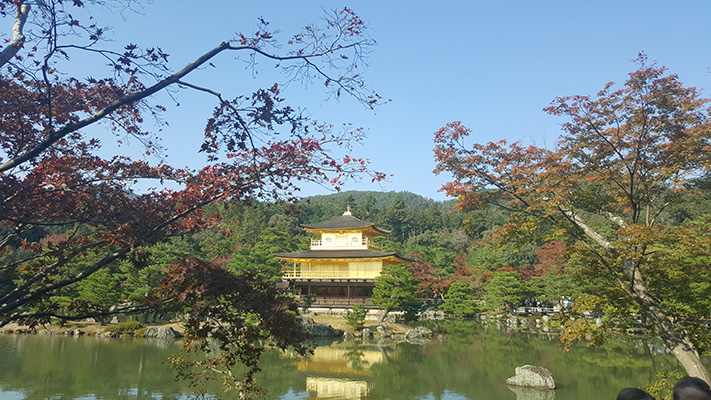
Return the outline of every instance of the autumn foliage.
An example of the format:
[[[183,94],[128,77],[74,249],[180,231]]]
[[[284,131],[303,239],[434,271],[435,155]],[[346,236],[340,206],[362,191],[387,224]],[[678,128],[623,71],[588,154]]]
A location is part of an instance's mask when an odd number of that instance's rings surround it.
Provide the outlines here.
[[[238,276],[214,264],[195,259],[181,258],[173,262],[158,293],[162,296],[162,304],[183,311],[188,310],[187,315],[184,348],[189,353],[199,352],[203,357],[171,356],[170,361],[177,369],[180,375],[199,385],[205,380],[225,380],[229,387],[245,392],[259,391],[254,375],[260,371],[259,361],[263,352],[268,345],[284,349],[290,349],[302,355],[307,354],[309,348],[305,342],[308,338],[295,317],[298,313],[298,307],[291,297],[281,293],[270,284],[249,273]],[[246,372],[238,375],[233,369],[238,365],[246,366]]]
[[[698,307],[709,297],[696,291],[697,299],[681,298],[678,293],[689,293],[689,287],[702,286],[705,274],[698,263],[690,258],[673,268],[666,260],[669,255],[697,253],[698,247],[682,240],[669,241],[681,231],[694,232],[702,243],[708,234],[699,230],[702,219],[693,222],[676,220],[669,211],[673,206],[693,194],[694,181],[708,174],[710,169],[711,131],[708,103],[695,88],[685,87],[676,76],[648,62],[646,55],[641,54],[637,60],[638,67],[621,86],[608,82],[596,96],[568,96],[555,99],[544,111],[567,119],[562,125],[563,133],[552,149],[503,141],[493,143],[466,145],[471,130],[456,121],[435,132],[436,172],[452,174],[453,180],[442,188],[456,199],[460,208],[466,210],[493,205],[510,211],[509,219],[498,234],[502,237],[534,237],[544,241],[561,240],[571,244],[566,255],[578,266],[582,278],[592,282],[608,304],[616,304],[631,312],[641,312],[654,326],[656,332],[690,374],[710,380],[708,373],[701,363],[697,349],[707,347],[708,335],[698,335],[706,311]],[[544,269],[560,268],[553,263],[543,262],[537,267]]]
[[[324,26],[308,25],[285,40],[261,18],[252,33],[238,33],[235,41],[225,41],[199,55],[183,69],[173,70],[168,53],[157,47],[113,43],[98,18],[89,18],[96,3],[55,0],[36,2],[0,0],[0,14],[6,27],[13,27],[0,52],[0,326],[12,322],[35,324],[58,319],[100,318],[123,312],[134,312],[178,303],[192,306],[191,318],[226,319],[236,322],[229,312],[254,313],[259,328],[235,325],[228,333],[234,340],[249,341],[272,335],[280,346],[294,345],[301,337],[292,330],[296,326],[293,304],[252,278],[236,278],[221,268],[195,260],[177,261],[169,271],[161,293],[149,293],[142,303],[105,304],[84,301],[58,302],[80,282],[119,262],[132,264],[137,271],[153,263],[150,246],[216,225],[218,214],[205,212],[203,207],[225,201],[292,200],[298,194],[300,182],[308,181],[339,188],[343,182],[366,174],[376,181],[384,176],[368,170],[368,159],[339,155],[363,138],[363,130],[346,124],[340,127],[309,119],[281,96],[281,83],[302,80],[323,82],[326,97],[347,95],[371,109],[381,98],[369,89],[359,70],[373,42],[363,21],[349,8],[327,13]],[[155,94],[169,91],[174,100],[188,92],[214,100],[214,114],[206,121],[203,140],[194,157],[206,160],[199,169],[188,169],[169,164],[160,140],[166,129],[165,106],[155,102]],[[212,88],[195,85],[189,79],[214,59],[228,53],[245,55],[256,71],[258,58],[267,61],[284,72],[283,82],[267,82],[252,93],[227,94],[233,87]],[[86,79],[83,68],[92,57],[95,64],[109,67]],[[258,359],[259,348],[237,359],[242,362]],[[103,146],[113,141],[123,146],[114,155]],[[122,2],[108,2],[99,6],[126,11]],[[205,281],[197,288],[194,272],[199,267]],[[196,296],[216,302],[201,305]],[[210,327],[195,325],[198,334]]]

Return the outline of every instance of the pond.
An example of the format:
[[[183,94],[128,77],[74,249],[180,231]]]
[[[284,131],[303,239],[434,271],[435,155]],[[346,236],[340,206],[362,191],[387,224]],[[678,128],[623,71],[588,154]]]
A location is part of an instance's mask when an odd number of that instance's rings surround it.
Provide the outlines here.
[[[466,399],[515,400],[518,396],[503,383],[519,365],[530,364],[544,366],[552,372],[559,388],[546,399],[566,400],[614,399],[621,387],[649,385],[658,369],[679,370],[676,360],[657,343],[646,338],[613,337],[601,348],[587,348],[583,343],[567,352],[557,345],[557,336],[548,334],[504,330],[474,322],[458,321],[439,325],[445,336],[423,345],[390,342],[336,341],[321,344],[310,358],[303,358],[287,353],[271,352],[264,357],[260,379],[267,392],[266,399],[386,399],[461,400]],[[0,335],[0,400],[29,399],[185,399],[191,391],[186,382],[176,381],[174,371],[163,362],[169,354],[180,352],[181,342],[141,339],[103,339],[92,337],[24,335]]]

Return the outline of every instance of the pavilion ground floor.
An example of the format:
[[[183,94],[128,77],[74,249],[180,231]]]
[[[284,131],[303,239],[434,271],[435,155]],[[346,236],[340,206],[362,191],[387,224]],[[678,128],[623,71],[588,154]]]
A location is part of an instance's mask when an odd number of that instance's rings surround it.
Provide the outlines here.
[[[349,308],[356,304],[363,304],[368,308],[377,308],[368,300],[372,295],[374,284],[374,280],[370,279],[321,279],[302,278],[298,279],[287,279],[288,285],[288,290],[302,299],[312,298],[313,302],[311,307],[345,308]]]

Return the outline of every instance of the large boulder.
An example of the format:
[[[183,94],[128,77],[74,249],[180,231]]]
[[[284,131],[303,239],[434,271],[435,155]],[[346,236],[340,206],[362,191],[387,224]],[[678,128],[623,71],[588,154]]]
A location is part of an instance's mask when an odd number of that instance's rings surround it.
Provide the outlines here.
[[[424,337],[431,337],[433,332],[429,329],[423,326],[418,326],[406,332],[406,339],[412,339]]]
[[[425,344],[429,342],[432,335],[432,331],[424,326],[419,326],[415,328],[408,331],[405,335],[405,340],[410,343],[415,344]]]
[[[339,330],[337,330],[328,324],[312,324],[307,330],[308,333],[313,336],[326,337],[340,336],[343,333]]]
[[[306,316],[301,316],[301,321],[302,329],[308,334],[312,336],[321,337],[331,337],[338,336],[342,335],[342,332],[333,328],[331,325],[325,324],[319,324],[314,322],[313,318]]]
[[[534,389],[547,390],[551,390],[555,389],[555,384],[553,376],[550,371],[545,368],[540,366],[524,365],[515,369],[516,375],[506,380],[507,385]]]
[[[299,317],[301,321],[301,324],[304,326],[314,325],[315,323],[314,319],[312,317],[305,315],[300,315]]]
[[[176,331],[171,327],[167,326],[161,326],[159,327],[150,327],[145,330],[143,334],[144,339],[145,338],[173,339],[182,337],[182,335]]]

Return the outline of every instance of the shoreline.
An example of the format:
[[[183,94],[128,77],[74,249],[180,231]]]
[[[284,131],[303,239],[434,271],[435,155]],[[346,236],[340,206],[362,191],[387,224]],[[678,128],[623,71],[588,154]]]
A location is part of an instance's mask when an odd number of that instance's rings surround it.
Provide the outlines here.
[[[85,335],[90,336],[97,336],[113,334],[116,337],[139,337],[131,335],[115,335],[113,332],[107,331],[107,328],[118,326],[117,322],[104,325],[91,321],[72,321],[59,324],[53,324],[39,325],[33,328],[15,323],[11,323],[1,328],[0,329],[0,334],[39,334],[77,336]],[[169,322],[167,323],[153,323],[142,325],[146,328],[168,327],[183,335],[184,329],[181,322]]]
[[[0,328],[0,334],[39,334],[62,335],[84,335],[93,336],[112,335],[112,337],[141,337],[126,334],[122,335],[118,335],[108,331],[107,328],[118,326],[117,322],[104,325],[93,321],[71,321],[60,324],[53,324],[39,325],[33,328],[15,323],[11,323]],[[321,315],[317,313],[310,312],[302,315],[312,318],[316,324],[326,324],[331,326],[335,330],[343,332],[354,332],[342,317],[329,315]],[[390,322],[384,322],[380,323],[375,320],[367,320],[363,328],[375,329],[380,325],[393,334],[404,334],[412,328],[401,324]],[[183,336],[184,328],[182,322],[167,322],[165,323],[153,323],[143,324],[143,328],[170,328]]]

